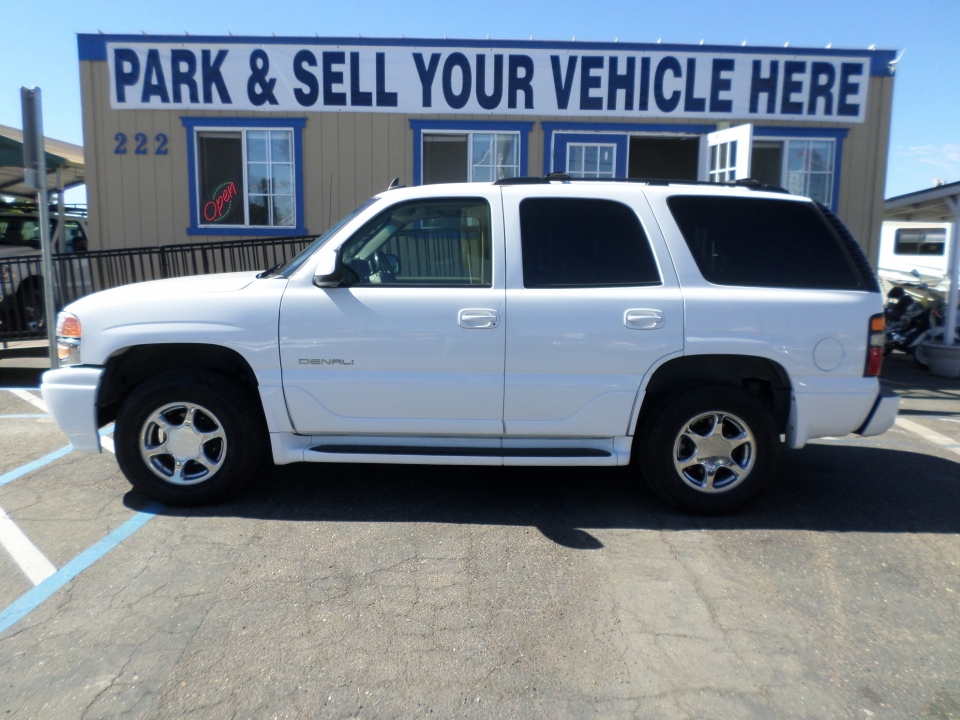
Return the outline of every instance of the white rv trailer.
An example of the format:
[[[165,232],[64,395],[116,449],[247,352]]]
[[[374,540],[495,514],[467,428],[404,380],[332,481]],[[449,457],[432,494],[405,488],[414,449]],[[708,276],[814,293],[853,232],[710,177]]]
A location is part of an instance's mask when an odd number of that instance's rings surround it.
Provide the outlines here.
[[[948,259],[950,255],[950,246],[953,241],[952,223],[938,222],[904,221],[885,220],[882,226],[878,257],[878,272],[883,280],[894,283],[913,282],[925,282],[933,289],[946,292],[948,288]]]

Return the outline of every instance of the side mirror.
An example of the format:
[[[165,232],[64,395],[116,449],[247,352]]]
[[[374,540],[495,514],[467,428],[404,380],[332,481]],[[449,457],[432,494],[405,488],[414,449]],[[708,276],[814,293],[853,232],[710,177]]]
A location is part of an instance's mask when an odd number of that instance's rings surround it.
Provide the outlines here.
[[[318,287],[325,288],[339,287],[344,279],[344,267],[339,249],[333,250],[324,249],[320,250],[320,261],[316,269],[313,284]]]
[[[341,249],[320,249],[320,260],[315,271],[313,282],[315,286],[322,288],[335,288],[353,285],[359,282],[359,278],[356,272],[350,267],[344,264],[341,255]]]
[[[401,268],[400,260],[398,256],[391,254],[384,254],[383,257],[390,269],[390,272],[395,275],[399,273]]]

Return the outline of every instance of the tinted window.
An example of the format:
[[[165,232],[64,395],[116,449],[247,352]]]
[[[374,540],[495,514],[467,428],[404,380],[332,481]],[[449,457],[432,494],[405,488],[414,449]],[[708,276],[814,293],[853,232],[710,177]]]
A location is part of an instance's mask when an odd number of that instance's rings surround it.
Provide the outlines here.
[[[839,289],[859,289],[861,283],[849,256],[813,204],[786,200],[705,196],[673,196],[668,199],[668,205],[705,279],[714,284],[742,286]]]
[[[520,202],[520,214],[524,287],[614,286],[659,284],[660,278],[655,259],[644,231],[634,211],[622,203],[605,200],[558,198],[530,198]]]
[[[492,282],[492,248],[490,210],[486,200],[474,198],[456,198],[402,203],[389,208],[367,223],[343,245],[342,254],[344,264],[356,273],[355,284],[385,285],[457,285],[490,286]]]
[[[0,244],[38,249],[40,248],[40,225],[37,219],[13,217],[0,219]]]
[[[945,229],[929,228],[920,228],[918,229],[897,229],[895,239],[895,254],[902,255],[945,255],[946,233]]]

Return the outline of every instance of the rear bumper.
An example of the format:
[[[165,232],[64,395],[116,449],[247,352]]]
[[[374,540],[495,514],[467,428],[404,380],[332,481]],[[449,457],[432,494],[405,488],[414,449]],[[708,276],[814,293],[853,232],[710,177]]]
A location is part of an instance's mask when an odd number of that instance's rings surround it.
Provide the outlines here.
[[[801,448],[810,440],[823,437],[840,437],[853,433],[869,436],[882,434],[894,423],[899,406],[899,396],[881,390],[878,379],[872,378],[844,378],[817,380],[804,379],[793,392],[790,415],[786,436],[786,445],[794,449]]]
[[[102,452],[97,424],[97,395],[104,368],[89,366],[77,366],[48,371],[43,375],[41,390],[43,398],[60,429],[66,434],[68,439],[75,449],[89,453],[98,454]]]
[[[891,428],[895,422],[898,413],[900,402],[900,396],[886,389],[882,389],[876,400],[874,405],[863,425],[856,433],[862,436],[874,436],[882,434]]]

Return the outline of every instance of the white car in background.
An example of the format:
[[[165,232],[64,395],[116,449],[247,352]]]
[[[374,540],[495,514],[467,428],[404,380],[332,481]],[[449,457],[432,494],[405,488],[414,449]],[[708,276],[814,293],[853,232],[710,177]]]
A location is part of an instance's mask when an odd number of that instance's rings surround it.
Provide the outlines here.
[[[270,462],[555,466],[628,466],[665,500],[696,512],[728,512],[753,498],[775,477],[779,447],[800,448],[813,437],[884,433],[894,422],[900,398],[882,391],[878,380],[884,339],[883,304],[875,277],[857,245],[835,215],[806,199],[752,188],[694,184],[575,181],[551,178],[393,189],[369,200],[288,264],[266,271],[163,280],[121,287],[82,298],[65,309],[57,323],[63,368],[44,374],[42,393],[57,422],[78,450],[100,452],[99,426],[116,419],[116,460],[136,489],[163,502],[186,505],[216,501],[238,491]]]
[[[5,332],[44,332],[44,309],[39,216],[35,213],[0,211],[0,337],[4,337]],[[85,218],[67,216],[64,221],[65,232],[62,247],[66,253],[85,252],[88,247]],[[50,219],[52,239],[57,233],[58,219],[54,217]]]

